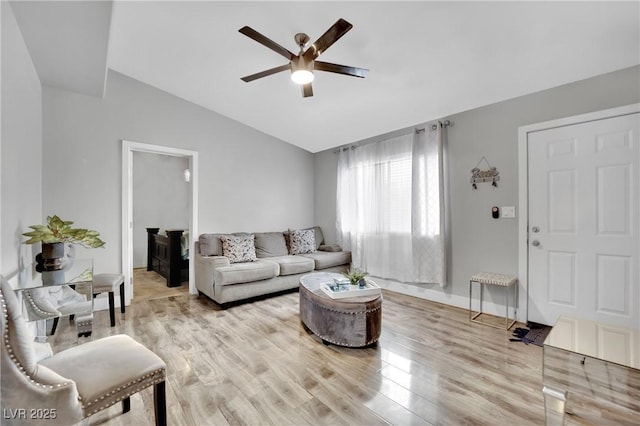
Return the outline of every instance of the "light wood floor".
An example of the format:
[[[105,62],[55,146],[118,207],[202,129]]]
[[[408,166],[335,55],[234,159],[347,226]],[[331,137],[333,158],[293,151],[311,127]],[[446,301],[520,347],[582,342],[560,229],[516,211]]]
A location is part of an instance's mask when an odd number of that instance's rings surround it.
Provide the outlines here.
[[[108,312],[95,313],[93,338],[122,333],[130,335],[157,353],[168,365],[167,395],[168,419],[171,425],[293,425],[319,424],[330,425],[543,425],[544,421],[541,374],[542,348],[508,340],[512,333],[468,322],[468,311],[385,291],[383,309],[383,331],[377,348],[356,349],[324,345],[300,324],[298,309],[298,293],[291,293],[221,310],[204,296],[182,295],[134,302],[123,315],[118,312],[116,327],[109,327]],[[89,424],[124,425],[153,425],[153,394],[150,388],[132,396],[130,413],[121,416],[119,404],[91,417]],[[65,324],[52,340],[57,350],[74,343],[72,326]],[[570,424],[598,424],[597,420],[573,417]]]
[[[188,282],[183,282],[180,287],[168,287],[166,284],[166,279],[156,272],[152,271],[147,271],[146,268],[135,268],[133,271],[134,294],[133,299],[133,303],[143,302],[142,301],[188,294]]]

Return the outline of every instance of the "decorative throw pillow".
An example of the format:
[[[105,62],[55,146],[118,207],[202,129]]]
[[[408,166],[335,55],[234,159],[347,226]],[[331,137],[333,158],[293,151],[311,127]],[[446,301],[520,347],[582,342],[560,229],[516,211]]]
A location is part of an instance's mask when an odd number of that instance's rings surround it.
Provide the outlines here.
[[[306,229],[308,230],[296,230],[290,231],[290,255],[312,253],[316,251],[315,234],[313,230]]]
[[[222,248],[223,256],[227,257],[231,263],[251,262],[256,260],[256,256],[254,240],[254,234],[247,234],[245,235],[222,235],[219,237],[222,244]]]

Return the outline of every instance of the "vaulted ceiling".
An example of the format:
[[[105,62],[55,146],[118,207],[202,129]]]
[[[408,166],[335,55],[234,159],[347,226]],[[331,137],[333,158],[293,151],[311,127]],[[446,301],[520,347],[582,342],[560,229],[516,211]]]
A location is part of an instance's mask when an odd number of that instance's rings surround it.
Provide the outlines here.
[[[508,2],[340,1],[230,2],[208,1],[101,1],[47,2],[11,1],[13,9],[42,83],[100,97],[104,92],[107,69],[112,69],[312,152],[316,152],[477,107],[640,64],[640,5],[637,1],[617,2]],[[240,77],[287,63],[283,57],[238,32],[246,24],[296,54],[295,33],[304,32],[314,41],[340,17],[350,22],[354,28],[320,56],[323,61],[371,69],[365,80],[326,72],[316,72],[313,97],[305,99],[286,71],[245,84]]]

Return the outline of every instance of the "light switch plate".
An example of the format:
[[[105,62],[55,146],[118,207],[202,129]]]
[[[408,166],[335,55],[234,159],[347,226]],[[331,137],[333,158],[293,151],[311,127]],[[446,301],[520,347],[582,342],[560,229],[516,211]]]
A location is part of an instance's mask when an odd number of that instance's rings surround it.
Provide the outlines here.
[[[504,218],[515,218],[516,216],[515,206],[504,206],[502,207],[501,208],[501,217]]]

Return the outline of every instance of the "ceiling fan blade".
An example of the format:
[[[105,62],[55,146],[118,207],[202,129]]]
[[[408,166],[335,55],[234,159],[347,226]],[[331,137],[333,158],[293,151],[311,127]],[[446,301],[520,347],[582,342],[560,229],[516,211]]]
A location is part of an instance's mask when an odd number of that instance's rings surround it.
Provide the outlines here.
[[[340,19],[331,27],[310,46],[304,53],[304,57],[305,61],[313,60],[326,50],[353,27],[350,23],[343,19]]]
[[[342,65],[330,63],[319,61],[314,61],[314,70],[324,71],[346,75],[351,76],[362,78],[366,77],[369,70],[367,69],[361,68]]]
[[[291,68],[290,64],[275,67],[264,71],[241,78],[242,81],[248,82],[264,77],[283,71],[290,70]]]
[[[293,59],[296,55],[291,52],[287,49],[251,28],[247,26],[243,26],[239,31],[241,33],[283,56],[289,60]]]
[[[302,85],[303,97],[309,97],[313,96],[312,84],[311,83],[307,83],[307,84]]]

